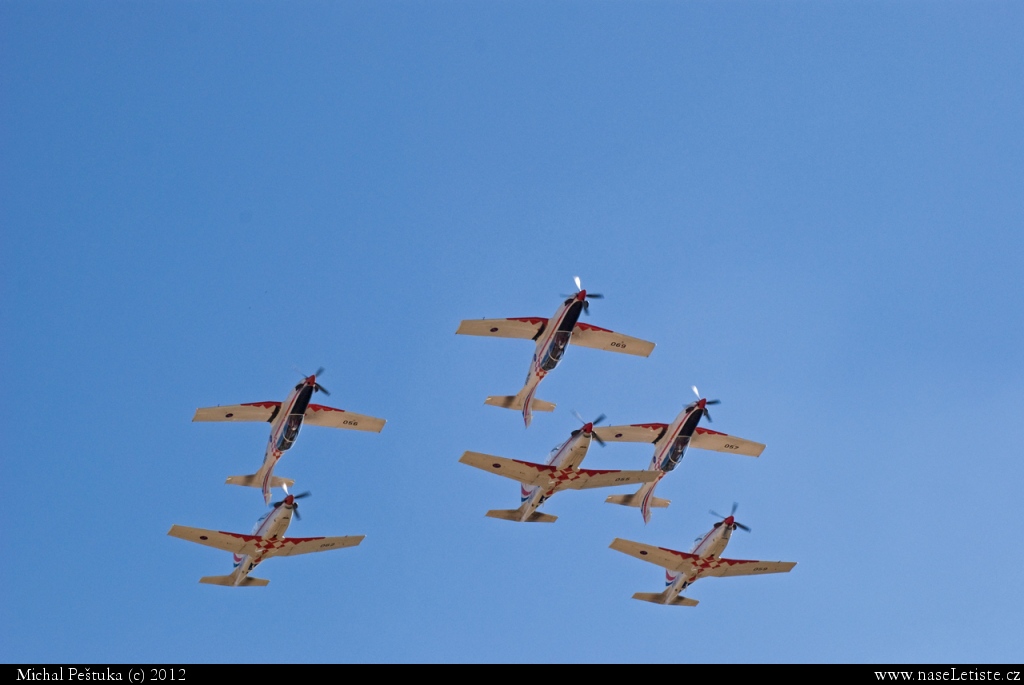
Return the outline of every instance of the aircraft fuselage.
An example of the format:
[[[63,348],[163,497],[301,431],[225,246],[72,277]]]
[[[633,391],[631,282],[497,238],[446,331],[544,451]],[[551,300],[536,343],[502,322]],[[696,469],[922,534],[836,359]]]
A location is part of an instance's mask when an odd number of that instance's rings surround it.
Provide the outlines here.
[[[696,539],[690,553],[699,557],[703,560],[710,560],[719,558],[729,543],[734,528],[733,524],[734,520],[731,516],[719,522],[704,536]],[[678,596],[691,584],[701,577],[703,570],[700,563],[696,563],[694,569],[689,575],[666,570],[666,593],[670,599],[674,599]]]
[[[234,586],[238,586],[257,565],[263,561],[266,551],[272,542],[278,539],[283,538],[291,522],[294,506],[291,495],[258,520],[252,531],[252,535],[262,537],[261,542],[257,546],[262,548],[253,555],[234,555],[234,570],[230,577]]]
[[[315,387],[315,377],[311,377],[304,380],[295,387],[281,405],[277,415],[272,419],[270,437],[266,449],[264,467],[272,468],[274,464],[294,443],[301,427],[304,416],[312,397]]]
[[[657,447],[647,470],[660,470],[666,473],[673,470],[682,459],[703,414],[703,409],[697,401],[686,407],[666,430],[666,434]]]
[[[570,438],[552,450],[546,464],[554,466],[561,471],[578,469],[589,449],[592,439],[592,435],[580,430],[574,431]],[[521,485],[521,508],[522,516],[521,520],[525,521],[554,493],[553,488],[558,471],[552,474],[551,487]]]
[[[545,376],[559,364],[570,341],[574,329],[584,307],[586,292],[583,291],[565,301],[548,321],[537,337],[535,350],[525,382],[525,388],[528,392],[528,398],[532,398],[537,385]]]

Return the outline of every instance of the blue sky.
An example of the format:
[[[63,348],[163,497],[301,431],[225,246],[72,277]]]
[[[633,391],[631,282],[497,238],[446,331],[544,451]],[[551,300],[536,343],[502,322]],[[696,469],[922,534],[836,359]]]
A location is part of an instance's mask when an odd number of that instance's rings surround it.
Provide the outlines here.
[[[8,484],[0,656],[6,662],[1021,662],[1024,607],[1021,418],[1024,222],[1024,10],[1015,2],[643,3],[252,3],[8,2],[0,5],[0,164],[3,468]],[[691,384],[721,401],[710,427],[768,444],[759,460],[694,450],[657,490],[673,502],[645,526],[637,510],[604,504],[608,490],[560,493],[543,507],[558,523],[527,525],[484,518],[485,510],[517,506],[517,485],[457,463],[465,449],[537,461],[578,426],[570,411],[623,423],[669,421],[691,400]],[[381,435],[307,427],[277,470],[313,492],[290,535],[367,535],[356,550],[266,561],[267,589],[201,587],[198,577],[229,572],[231,555],[166,537],[171,523],[246,532],[265,509],[258,491],[223,485],[225,476],[255,471],[262,457],[267,425],[190,423],[196,407],[283,398],[291,385],[323,364],[330,405],[389,419]],[[573,347],[537,394],[559,406],[524,431],[519,414],[482,405],[486,395],[515,393],[528,369],[530,343],[454,336],[461,318],[551,315],[576,275],[607,298],[594,304],[589,322],[658,343],[648,360]],[[607,549],[616,536],[684,550],[735,502],[751,534],[735,534],[728,556],[799,562],[790,575],[703,580],[690,590],[697,609],[659,607],[629,599],[662,586],[660,569]],[[652,448],[614,444],[587,455],[592,468],[645,468]]]

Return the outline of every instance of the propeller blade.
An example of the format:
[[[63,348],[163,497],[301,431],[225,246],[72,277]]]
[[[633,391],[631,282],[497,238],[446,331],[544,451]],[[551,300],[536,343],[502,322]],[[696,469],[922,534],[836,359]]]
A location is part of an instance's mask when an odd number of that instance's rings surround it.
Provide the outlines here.
[[[603,294],[597,293],[589,293],[588,291],[587,298],[588,299],[604,299],[604,298]]]
[[[734,515],[738,507],[738,503],[734,502],[732,506],[731,513],[730,515]]]
[[[578,275],[573,278],[578,292],[582,290],[581,285],[581,281]]]
[[[301,516],[298,510],[298,506],[294,504],[293,509],[293,513],[294,517],[298,520],[301,520]]]
[[[588,316],[589,316],[589,302],[588,300],[584,300],[583,305],[583,313]]]
[[[322,375],[325,371],[325,368],[321,366],[317,370],[314,375],[318,377]]]
[[[703,411],[703,416],[709,421],[707,422],[712,422],[712,420],[709,412],[705,407]]]
[[[591,434],[591,437],[602,447],[606,447],[606,443],[596,432]]]
[[[702,398],[701,397],[699,392],[696,386],[692,386],[692,389],[696,396],[697,396],[698,400]]]
[[[737,522],[734,522],[735,527],[736,527],[747,532],[751,532],[750,528],[744,525]]]
[[[586,422],[580,414],[574,409],[572,413],[581,423],[585,425],[587,423]]]
[[[723,519],[723,521],[726,517],[718,513],[713,510],[709,510],[709,513],[717,518]]]
[[[312,493],[310,491],[306,491],[304,492],[294,496],[294,499],[299,499],[311,496]]]
[[[330,396],[330,392],[328,390],[318,383],[317,382],[314,386],[315,391],[320,392],[328,396]]]
[[[714,400],[708,400],[704,403],[707,405],[715,405],[720,404],[720,400],[716,399]]]
[[[599,424],[602,421],[606,418],[606,414],[601,414],[600,416],[595,419],[592,423],[595,425]]]

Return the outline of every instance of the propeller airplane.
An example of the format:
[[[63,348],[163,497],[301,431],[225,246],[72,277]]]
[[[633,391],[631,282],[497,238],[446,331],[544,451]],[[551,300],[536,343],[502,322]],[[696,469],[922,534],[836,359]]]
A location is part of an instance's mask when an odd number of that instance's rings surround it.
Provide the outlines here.
[[[589,293],[582,288],[578,275],[575,279],[577,294],[568,296],[550,319],[539,317],[467,320],[461,322],[456,334],[527,339],[537,342],[524,387],[515,396],[488,396],[484,404],[505,408],[521,410],[526,427],[530,425],[533,411],[553,411],[555,404],[534,398],[537,386],[544,377],[558,365],[568,344],[647,357],[653,350],[656,344],[578,321],[581,314],[589,314],[589,300],[604,298],[601,294]]]
[[[680,552],[666,548],[653,546],[618,538],[613,539],[610,548],[662,567],[666,570],[666,589],[657,593],[635,593],[632,598],[658,604],[676,606],[696,606],[698,601],[682,596],[682,592],[697,580],[704,577],[725,577],[789,572],[795,567],[796,562],[740,560],[721,557],[735,529],[739,529],[750,532],[748,527],[736,521],[734,515],[738,505],[734,504],[730,515],[726,518],[712,511],[712,515],[721,518],[705,536],[697,538],[690,553]]]
[[[671,424],[653,423],[606,427],[595,429],[595,435],[606,441],[639,442],[650,442],[655,444],[654,454],[648,470],[659,473],[655,480],[645,483],[634,495],[615,495],[607,497],[606,502],[627,506],[640,507],[645,523],[650,521],[652,507],[662,508],[668,506],[670,501],[653,496],[656,485],[665,474],[673,470],[682,459],[687,446],[716,451],[758,457],[763,451],[766,445],[697,426],[701,418],[711,419],[707,406],[718,404],[720,400],[709,400],[701,397],[697,387],[692,387],[698,399],[687,406]]]
[[[294,484],[291,479],[276,477],[273,472],[277,462],[294,443],[303,422],[313,425],[374,432],[380,432],[385,424],[385,420],[311,403],[314,392],[330,394],[316,379],[325,372],[322,366],[316,373],[305,378],[293,388],[284,402],[266,401],[234,405],[200,408],[196,412],[192,422],[271,422],[271,430],[263,463],[256,473],[244,476],[231,476],[226,479],[227,484],[262,488],[265,503],[269,505],[271,498],[271,488]]]
[[[579,468],[589,449],[592,439],[604,444],[594,431],[594,425],[605,419],[604,414],[590,423],[577,416],[583,424],[582,428],[573,431],[568,439],[553,449],[546,464],[540,464],[495,456],[466,450],[459,462],[518,481],[521,485],[521,506],[516,510],[490,510],[485,515],[489,517],[520,522],[554,522],[558,517],[537,511],[539,507],[555,493],[567,489],[586,489],[648,482],[660,477],[659,473],[647,471],[591,470]]]
[[[308,491],[297,495],[286,494],[286,498],[273,504],[273,509],[260,518],[249,535],[175,525],[168,531],[168,535],[230,552],[234,554],[234,570],[230,575],[201,577],[199,583],[236,587],[267,586],[269,580],[249,576],[250,572],[266,559],[277,556],[290,556],[345,548],[359,545],[365,536],[293,538],[283,537],[293,517],[300,519],[297,500],[310,495]]]

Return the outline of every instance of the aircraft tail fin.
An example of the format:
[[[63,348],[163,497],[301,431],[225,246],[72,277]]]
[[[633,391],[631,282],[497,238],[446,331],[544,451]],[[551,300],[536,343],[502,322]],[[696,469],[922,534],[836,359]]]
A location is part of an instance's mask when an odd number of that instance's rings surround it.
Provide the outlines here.
[[[535,511],[524,520],[522,517],[522,509],[515,509],[513,510],[491,510],[486,513],[487,517],[505,520],[531,522],[542,522],[551,523],[558,519],[556,516]]]
[[[687,606],[692,607],[697,606],[699,601],[680,596],[670,599],[667,597],[665,592],[657,593],[638,593],[633,594],[633,599],[650,602],[658,604],[674,606]]]
[[[204,584],[208,584],[226,586],[234,586],[233,575],[224,575],[222,576],[210,576],[202,577],[199,582]],[[236,586],[241,587],[260,587],[268,585],[270,581],[266,579],[256,578],[251,576],[247,576]]]

